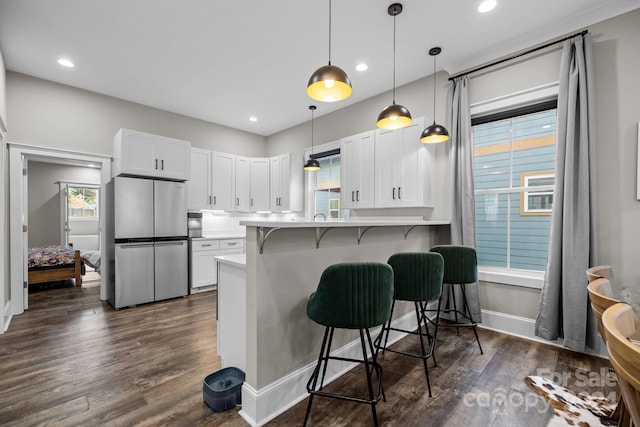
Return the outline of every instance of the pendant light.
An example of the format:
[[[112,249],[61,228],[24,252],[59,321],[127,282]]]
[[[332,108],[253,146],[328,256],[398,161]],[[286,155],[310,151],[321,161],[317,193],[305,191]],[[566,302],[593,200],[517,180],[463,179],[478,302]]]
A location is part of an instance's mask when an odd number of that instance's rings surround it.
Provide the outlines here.
[[[428,53],[434,58],[434,68],[433,77],[434,81],[433,94],[433,111],[434,119],[433,124],[424,129],[421,135],[420,140],[421,142],[426,144],[446,142],[449,138],[449,134],[446,128],[440,125],[435,122],[436,77],[436,56],[441,53],[441,47],[435,47],[430,49]]]
[[[307,87],[307,94],[312,99],[324,102],[333,102],[342,100],[348,98],[352,92],[352,88],[350,80],[345,71],[338,67],[331,64],[331,0],[329,0],[329,58],[328,65],[320,67],[313,73],[309,79]]]
[[[377,118],[377,127],[385,129],[396,129],[405,127],[411,124],[412,120],[411,115],[407,108],[399,104],[395,104],[396,57],[396,16],[400,14],[403,8],[400,3],[393,3],[388,8],[388,14],[394,17],[393,47],[393,100],[392,104],[384,108]]]
[[[314,129],[313,125],[314,121],[314,115],[313,113],[317,106],[311,105],[308,107],[311,112],[311,137],[312,147],[311,154],[310,158],[306,161],[304,166],[304,170],[313,171],[320,170],[320,165],[317,159],[312,158],[313,155]]]

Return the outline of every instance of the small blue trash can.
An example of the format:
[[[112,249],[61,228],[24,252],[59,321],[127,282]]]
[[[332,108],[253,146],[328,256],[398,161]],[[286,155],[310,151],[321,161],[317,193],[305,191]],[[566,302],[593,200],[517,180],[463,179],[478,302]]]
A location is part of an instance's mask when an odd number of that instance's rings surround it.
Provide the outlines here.
[[[215,412],[222,412],[241,404],[241,393],[242,385],[245,379],[245,373],[240,369],[233,367],[227,367],[208,375],[204,380],[203,387],[203,397],[206,404]]]

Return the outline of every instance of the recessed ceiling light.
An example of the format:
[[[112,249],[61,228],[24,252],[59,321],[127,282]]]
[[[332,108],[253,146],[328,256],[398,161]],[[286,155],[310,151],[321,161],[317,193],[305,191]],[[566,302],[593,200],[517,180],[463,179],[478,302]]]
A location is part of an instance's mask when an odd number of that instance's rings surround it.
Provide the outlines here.
[[[69,59],[63,58],[61,58],[57,60],[57,62],[58,64],[68,68],[71,68],[75,66],[73,62],[72,63]]]
[[[368,65],[364,63],[360,63],[356,66],[356,70],[359,71],[366,71],[368,69]]]
[[[249,119],[249,121],[253,122],[257,122],[258,120],[258,118],[254,116],[250,116]]]
[[[483,0],[478,7],[478,11],[481,13],[485,13],[490,11],[494,9],[497,5],[497,1],[495,0]]]

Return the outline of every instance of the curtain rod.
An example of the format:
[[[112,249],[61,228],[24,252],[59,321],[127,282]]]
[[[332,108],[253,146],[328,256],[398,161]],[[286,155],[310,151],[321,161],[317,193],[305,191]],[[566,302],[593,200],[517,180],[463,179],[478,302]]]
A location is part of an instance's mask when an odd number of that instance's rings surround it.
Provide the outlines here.
[[[590,31],[585,30],[583,31],[543,45],[515,55],[505,58],[501,59],[489,64],[478,67],[462,73],[457,74],[449,78],[450,81],[463,76],[506,62],[537,51],[565,41],[577,36],[582,36],[586,35]]]

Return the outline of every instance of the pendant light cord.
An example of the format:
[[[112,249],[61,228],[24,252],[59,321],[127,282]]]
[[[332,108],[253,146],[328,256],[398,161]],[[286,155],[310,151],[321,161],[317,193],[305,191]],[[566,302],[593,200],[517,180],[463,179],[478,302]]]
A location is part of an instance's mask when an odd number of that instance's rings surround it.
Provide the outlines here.
[[[331,0],[329,0],[329,50],[329,59],[328,64],[331,65],[331,24],[332,24],[331,20],[332,12],[332,4]]]
[[[435,124],[435,115],[436,95],[436,55],[434,55],[434,65],[433,78],[434,82],[433,95],[433,115],[434,113],[433,121]]]
[[[314,151],[314,109],[311,109],[312,118],[311,122],[312,146],[312,151],[311,155],[313,155]]]
[[[398,14],[394,14],[393,19],[394,17],[393,23],[394,21],[393,30],[393,102],[391,103],[395,104],[395,98],[396,76],[396,15]]]

